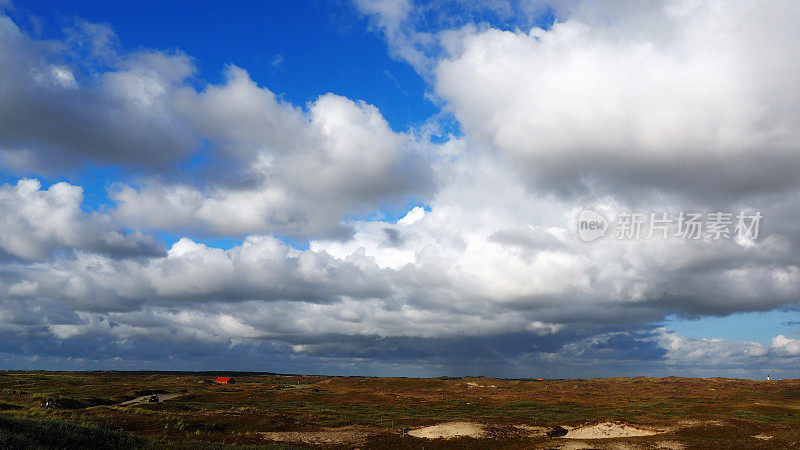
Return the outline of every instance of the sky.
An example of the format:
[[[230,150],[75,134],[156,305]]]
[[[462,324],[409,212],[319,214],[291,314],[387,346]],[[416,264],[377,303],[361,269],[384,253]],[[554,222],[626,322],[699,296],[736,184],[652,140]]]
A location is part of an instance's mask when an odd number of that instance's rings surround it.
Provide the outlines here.
[[[194,2],[0,1],[0,369],[241,370],[339,375],[546,377],[670,376],[798,378],[800,347],[800,65],[796,27],[800,6],[795,2],[499,0],[490,2],[388,0],[239,2],[199,6]]]

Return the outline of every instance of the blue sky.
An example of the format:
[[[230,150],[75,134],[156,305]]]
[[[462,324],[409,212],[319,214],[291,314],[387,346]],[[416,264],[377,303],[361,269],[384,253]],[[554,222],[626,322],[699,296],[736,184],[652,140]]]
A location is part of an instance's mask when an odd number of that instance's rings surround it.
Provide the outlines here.
[[[0,364],[13,368],[218,368],[372,374],[525,376],[529,371],[560,377],[630,374],[763,377],[763,370],[790,377],[800,355],[800,275],[798,218],[800,101],[796,87],[800,66],[783,58],[797,46],[780,24],[800,15],[796,8],[734,7],[723,11],[682,0],[641,4],[501,1],[478,5],[458,1],[360,0],[219,4],[188,2],[0,2],[0,158],[0,288]],[[760,211],[764,217],[761,236],[751,240],[580,241],[574,232],[577,213],[586,206],[603,212]],[[153,339],[167,342],[164,352],[147,355]],[[220,361],[202,349],[227,349]],[[477,355],[463,353],[464,346],[482,349]]]
[[[723,317],[705,317],[693,319],[683,319],[675,317],[668,317],[662,325],[681,335],[696,339],[711,338],[720,338],[734,341],[739,340],[752,341],[767,345],[776,335],[796,335],[798,330],[800,314],[796,311],[770,311],[766,312],[738,313]]]

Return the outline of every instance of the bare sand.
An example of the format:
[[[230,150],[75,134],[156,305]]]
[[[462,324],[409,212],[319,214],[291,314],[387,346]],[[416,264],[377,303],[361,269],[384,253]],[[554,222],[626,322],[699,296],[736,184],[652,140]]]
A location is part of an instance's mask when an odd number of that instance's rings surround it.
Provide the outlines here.
[[[470,422],[450,422],[431,426],[409,430],[408,434],[414,437],[432,439],[436,439],[440,438],[445,439],[461,437],[470,437],[479,438],[485,436],[485,429],[483,425]]]
[[[628,424],[616,422],[604,422],[597,424],[583,426],[569,429],[567,434],[562,438],[573,439],[601,439],[612,438],[633,437],[648,436],[663,433],[663,431],[641,428]]]

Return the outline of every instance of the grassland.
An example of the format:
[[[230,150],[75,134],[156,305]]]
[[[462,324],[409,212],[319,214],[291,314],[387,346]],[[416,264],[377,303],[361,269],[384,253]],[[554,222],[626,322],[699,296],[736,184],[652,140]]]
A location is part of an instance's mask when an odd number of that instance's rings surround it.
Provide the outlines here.
[[[101,372],[0,372],[0,448],[286,448],[620,448],[623,444],[633,448],[800,448],[800,380],[760,381],[732,379],[654,378],[623,378],[572,380],[501,380],[482,378],[415,379],[234,374],[238,384],[220,385],[207,382],[220,374]],[[581,440],[546,435],[557,427],[569,428],[608,422],[658,430],[658,435]],[[487,431],[482,436],[447,439],[427,439],[401,435],[400,428],[414,429],[449,422],[479,423]],[[121,402],[152,393],[180,393],[179,397],[159,403],[118,406]],[[56,410],[42,407],[47,400],[57,403]]]

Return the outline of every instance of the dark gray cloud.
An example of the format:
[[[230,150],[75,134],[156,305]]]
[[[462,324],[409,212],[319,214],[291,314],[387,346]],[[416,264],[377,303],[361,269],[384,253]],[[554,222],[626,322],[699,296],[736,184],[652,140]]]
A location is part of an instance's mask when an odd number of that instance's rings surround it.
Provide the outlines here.
[[[388,245],[397,247],[403,244],[403,239],[401,233],[397,229],[389,228],[388,227],[383,229],[385,234]]]
[[[149,168],[166,168],[187,157],[197,141],[189,128],[180,120],[170,115],[166,103],[170,90],[184,81],[195,69],[186,55],[155,52],[125,55],[106,54],[110,30],[86,23],[71,32],[70,38],[62,42],[40,41],[30,38],[0,11],[0,99],[0,155],[5,166],[17,169],[56,173],[63,169],[91,162]],[[95,75],[69,63],[82,52],[75,45],[91,47],[90,52],[112,66],[105,72]]]

